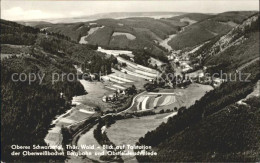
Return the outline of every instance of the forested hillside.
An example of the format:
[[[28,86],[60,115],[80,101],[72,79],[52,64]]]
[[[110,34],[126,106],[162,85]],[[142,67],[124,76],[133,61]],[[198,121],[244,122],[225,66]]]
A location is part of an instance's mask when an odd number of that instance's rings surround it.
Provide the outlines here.
[[[159,45],[160,41],[167,38],[171,34],[177,33],[183,26],[187,25],[187,23],[168,19],[139,18],[127,18],[125,19],[102,19],[94,21],[82,23],[60,24],[49,24],[37,25],[36,27],[52,32],[60,33],[69,37],[73,40],[79,42],[81,37],[88,35],[85,39],[89,44],[101,46],[108,49],[116,49],[139,50],[146,50],[152,56],[159,59],[163,60],[166,54],[167,50]],[[89,31],[94,30],[91,32]]]
[[[52,81],[52,73],[57,73],[61,76],[61,73],[69,73],[76,74],[75,64],[79,65],[87,63],[94,58],[96,58],[95,62],[87,66],[92,67],[91,72],[101,72],[100,63],[105,62],[107,66],[105,69],[111,71],[111,63],[116,61],[109,58],[105,58],[103,54],[98,53],[93,50],[97,47],[76,44],[63,35],[51,33],[46,34],[41,32],[37,29],[17,24],[12,22],[1,20],[1,48],[1,54],[8,54],[7,58],[1,58],[1,126],[2,130],[1,135],[1,148],[2,160],[10,162],[17,161],[27,162],[46,161],[52,159],[62,161],[64,158],[55,157],[55,158],[48,157],[10,157],[11,150],[10,146],[14,144],[21,145],[36,144],[44,145],[44,138],[51,122],[55,116],[64,112],[70,108],[70,102],[73,96],[77,95],[81,95],[86,93],[82,85],[76,80],[68,81],[66,77],[62,80],[55,82]],[[30,83],[28,78],[30,74],[36,74],[36,80]],[[24,74],[22,78],[18,81],[19,74]],[[17,74],[14,79],[13,82],[12,77],[13,73]],[[30,76],[32,80],[35,76]],[[59,95],[63,93],[63,98]],[[41,76],[43,80],[38,77]]]
[[[192,59],[196,57],[201,58],[203,65],[209,67],[208,72],[214,73],[222,70],[222,72],[228,72],[238,70],[240,69],[240,67],[258,58],[259,58],[259,15],[257,14],[251,17],[245,21],[240,25],[239,25],[234,28],[228,33],[222,37],[218,37],[210,41],[204,45],[197,51],[192,55]]]
[[[241,23],[246,19],[251,16],[255,14],[257,12],[225,12],[227,13],[216,14],[218,15],[214,15],[194,14],[196,15],[191,14],[183,15],[180,18],[176,17],[179,19],[183,18],[182,19],[186,18],[186,21],[190,20],[191,21],[195,21],[191,25],[187,27],[184,31],[179,34],[170,41],[169,44],[175,50],[183,49],[199,45],[216,37],[221,36],[227,33],[233,28],[237,25]]]

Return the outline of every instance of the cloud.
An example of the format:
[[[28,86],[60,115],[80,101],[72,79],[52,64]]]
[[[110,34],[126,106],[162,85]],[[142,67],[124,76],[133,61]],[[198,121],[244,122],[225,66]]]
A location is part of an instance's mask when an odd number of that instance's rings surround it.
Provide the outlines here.
[[[60,18],[64,17],[64,15],[57,13],[50,13],[44,12],[40,10],[24,10],[20,7],[15,7],[5,10],[3,10],[1,14],[2,16],[2,18],[9,20],[32,20],[41,19],[56,18]]]

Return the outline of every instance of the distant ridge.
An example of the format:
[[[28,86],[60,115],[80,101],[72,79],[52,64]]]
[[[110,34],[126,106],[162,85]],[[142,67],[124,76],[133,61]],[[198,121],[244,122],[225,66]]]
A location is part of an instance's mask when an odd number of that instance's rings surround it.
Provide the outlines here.
[[[72,23],[81,22],[92,21],[100,19],[110,18],[115,19],[127,18],[134,17],[145,17],[162,18],[166,18],[178,16],[186,13],[182,12],[112,12],[110,13],[101,13],[92,15],[76,17],[68,18],[47,19],[34,20],[22,21],[18,21],[18,23],[26,25],[34,26],[40,24],[42,24],[42,22],[51,23]]]

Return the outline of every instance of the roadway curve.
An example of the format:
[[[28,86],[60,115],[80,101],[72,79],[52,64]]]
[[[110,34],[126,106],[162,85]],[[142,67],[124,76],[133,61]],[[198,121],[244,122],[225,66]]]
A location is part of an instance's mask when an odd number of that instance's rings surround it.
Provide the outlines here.
[[[135,102],[135,99],[146,92],[147,91],[144,91],[136,95],[135,96],[132,100],[131,106],[124,110],[118,113],[111,113],[101,116],[101,118],[103,118],[109,115],[118,115],[122,113],[126,112],[132,108]],[[80,135],[81,137],[81,133],[85,131],[85,129],[86,129],[90,126],[88,125],[76,133],[74,135],[72,141],[72,145],[77,145],[77,140],[78,142]],[[83,122],[88,119],[88,118],[81,121],[75,123],[71,125],[70,126],[78,124]]]

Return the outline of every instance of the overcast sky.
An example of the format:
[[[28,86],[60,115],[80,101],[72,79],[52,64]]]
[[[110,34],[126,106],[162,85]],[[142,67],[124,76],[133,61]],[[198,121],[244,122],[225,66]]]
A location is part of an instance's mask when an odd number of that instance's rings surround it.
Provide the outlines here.
[[[29,1],[13,1],[1,0],[1,18],[8,20],[32,20],[43,19],[58,18],[75,17],[82,16],[91,15],[99,13],[120,12],[147,12],[166,11],[179,12],[177,11],[186,12],[218,13],[227,11],[254,10],[259,10],[259,0],[245,0],[241,1],[237,0],[227,0],[223,1],[219,0],[178,0],[164,1],[160,0],[154,1],[93,1]]]

